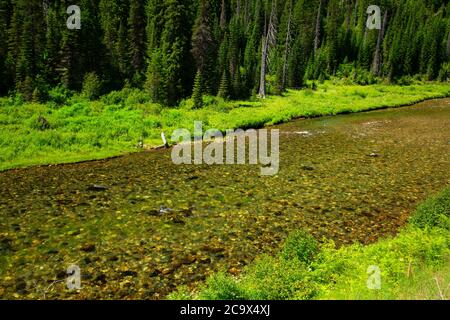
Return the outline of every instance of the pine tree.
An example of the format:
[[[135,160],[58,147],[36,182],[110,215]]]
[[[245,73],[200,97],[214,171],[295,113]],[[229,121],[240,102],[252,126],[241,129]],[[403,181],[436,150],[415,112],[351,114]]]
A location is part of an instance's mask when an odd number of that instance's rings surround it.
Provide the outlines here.
[[[164,16],[165,20],[164,29],[161,36],[161,46],[162,60],[164,64],[164,72],[166,80],[166,91],[167,99],[163,102],[167,105],[175,105],[180,99],[188,94],[192,85],[192,77],[193,71],[192,69],[193,61],[190,51],[191,26],[186,8],[189,4],[189,1],[184,0],[167,0]]]
[[[150,94],[154,102],[163,102],[168,100],[166,89],[167,85],[164,67],[165,68],[163,60],[163,55],[160,49],[154,49],[149,61],[150,61],[149,65],[147,69],[146,78],[145,88]]]
[[[195,23],[192,41],[192,53],[196,62],[197,68],[203,76],[204,86],[206,92],[212,94],[215,81],[215,68],[214,64],[216,59],[216,44],[213,39],[211,15],[211,8],[208,0],[200,0],[200,12]]]
[[[128,22],[129,32],[129,43],[130,47],[129,51],[132,70],[131,78],[135,85],[140,86],[141,82],[142,75],[145,65],[145,27],[144,4],[141,0],[130,0],[130,10]]]
[[[194,107],[197,108],[201,108],[203,105],[203,79],[202,74],[200,70],[198,70],[195,78],[193,92],[193,96],[192,96],[194,103]]]
[[[7,62],[8,48],[8,39],[6,30],[8,30],[9,18],[11,13],[10,10],[11,8],[8,0],[0,0],[0,54],[0,95],[6,94],[10,88],[11,81],[10,74],[8,71],[9,66]]]
[[[218,93],[218,97],[225,99],[228,99],[229,97],[229,82],[228,78],[227,73],[228,72],[224,71],[221,79],[219,88]]]

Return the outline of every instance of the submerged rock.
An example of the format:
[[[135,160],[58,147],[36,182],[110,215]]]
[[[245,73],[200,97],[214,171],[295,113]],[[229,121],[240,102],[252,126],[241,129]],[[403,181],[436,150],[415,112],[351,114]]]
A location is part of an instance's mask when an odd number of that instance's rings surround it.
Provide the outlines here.
[[[95,244],[88,243],[88,244],[83,245],[81,248],[82,251],[87,252],[93,252],[97,249],[96,248]]]
[[[94,184],[94,185],[89,186],[88,190],[91,191],[104,191],[109,190],[109,187],[101,185]]]

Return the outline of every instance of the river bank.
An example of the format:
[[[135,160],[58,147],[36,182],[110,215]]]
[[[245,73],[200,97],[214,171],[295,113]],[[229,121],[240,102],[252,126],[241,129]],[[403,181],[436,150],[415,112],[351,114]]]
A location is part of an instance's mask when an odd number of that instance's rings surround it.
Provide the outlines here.
[[[308,89],[299,91],[288,91],[284,97],[272,96],[265,100],[247,101],[226,101],[211,97],[205,97],[205,106],[201,109],[194,109],[192,100],[183,101],[178,108],[166,108],[150,102],[146,94],[137,90],[124,90],[120,92],[113,92],[97,101],[89,101],[79,96],[68,98],[60,104],[50,102],[46,104],[26,103],[10,98],[0,98],[0,170],[41,165],[68,163],[103,159],[140,151],[139,146],[154,146],[161,145],[161,131],[165,132],[168,138],[175,129],[184,128],[193,131],[194,121],[202,121],[206,130],[213,128],[221,130],[257,128],[286,122],[298,118],[308,118],[358,112],[381,108],[405,106],[429,99],[450,96],[449,85],[440,83],[419,84],[408,86],[382,85],[363,86],[349,85],[335,85],[330,81],[318,86],[317,90]]]

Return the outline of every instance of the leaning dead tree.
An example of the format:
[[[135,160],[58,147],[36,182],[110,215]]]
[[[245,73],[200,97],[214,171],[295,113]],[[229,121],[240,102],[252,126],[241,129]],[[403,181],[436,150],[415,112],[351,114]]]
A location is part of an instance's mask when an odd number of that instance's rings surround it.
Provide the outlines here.
[[[277,29],[276,28],[277,20],[276,5],[276,1],[272,1],[272,7],[268,26],[264,29],[266,29],[262,39],[262,46],[261,69],[259,93],[258,97],[264,99],[266,96],[266,75],[269,63],[269,50],[275,46],[276,42]]]
[[[379,75],[381,67],[381,46],[383,41],[386,28],[387,20],[388,16],[388,12],[387,9],[384,15],[383,22],[380,30],[378,36],[377,44],[372,67],[372,73],[375,75]]]

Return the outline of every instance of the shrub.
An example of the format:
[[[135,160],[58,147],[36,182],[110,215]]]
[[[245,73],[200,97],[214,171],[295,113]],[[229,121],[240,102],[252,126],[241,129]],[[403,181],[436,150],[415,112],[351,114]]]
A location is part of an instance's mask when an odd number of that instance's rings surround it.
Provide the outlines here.
[[[49,101],[53,102],[60,106],[66,104],[68,100],[71,96],[71,92],[65,87],[62,85],[58,85],[58,86],[51,89],[48,93],[48,97]]]
[[[301,300],[311,299],[317,294],[317,286],[313,282],[309,270],[296,259],[290,260],[286,260],[264,256],[257,260],[245,270],[244,277],[237,282],[245,293],[245,298],[251,300],[286,300],[290,299]]]
[[[410,76],[404,76],[396,80],[396,84],[403,86],[409,86],[413,84],[414,83],[414,79]]]
[[[420,228],[433,227],[437,227],[445,229],[450,230],[450,186],[440,194],[435,197],[429,199],[420,205],[417,209],[415,213],[410,219],[411,224]]]
[[[29,124],[28,126],[32,129],[40,131],[44,131],[50,129],[51,127],[50,123],[49,122],[44,116],[36,114],[29,119]]]
[[[439,73],[438,80],[443,82],[448,81],[450,80],[450,62],[443,64]]]
[[[352,94],[353,96],[357,96],[363,99],[366,99],[368,95],[368,93],[366,92],[361,91],[357,90],[353,91]]]
[[[353,79],[355,84],[363,85],[363,86],[377,83],[377,79],[376,78],[370,71],[360,68],[354,70],[353,75]]]
[[[317,241],[308,233],[302,230],[298,230],[290,235],[286,240],[283,249],[281,253],[281,257],[285,260],[291,260],[296,259],[306,264],[310,264],[319,251],[319,247]]]
[[[120,91],[112,91],[109,93],[101,97],[101,101],[106,105],[108,106],[115,105],[124,105],[125,103],[126,97],[129,93],[131,89],[123,89]]]
[[[90,100],[94,100],[99,98],[101,94],[102,87],[102,83],[100,79],[96,73],[94,72],[90,72],[85,75],[83,82],[82,92],[82,96]]]
[[[126,98],[125,103],[126,107],[131,107],[140,104],[151,102],[151,98],[149,94],[145,91],[137,89],[134,89],[129,92]]]
[[[223,273],[218,273],[208,279],[206,285],[206,289],[202,293],[202,298],[208,300],[245,300],[244,293],[235,280]]]

